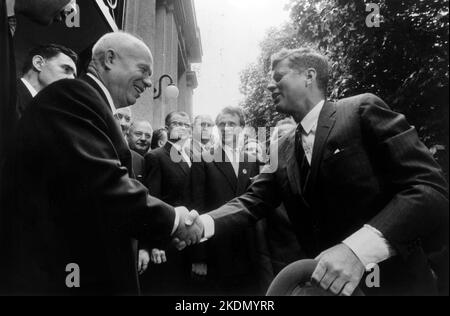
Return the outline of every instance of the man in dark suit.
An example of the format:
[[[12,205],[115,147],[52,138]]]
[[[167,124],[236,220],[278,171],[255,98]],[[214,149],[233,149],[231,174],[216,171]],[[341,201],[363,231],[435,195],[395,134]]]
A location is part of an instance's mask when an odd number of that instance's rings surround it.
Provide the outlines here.
[[[72,10],[76,5],[75,0],[0,0],[0,83],[1,81],[0,90],[0,189],[1,191],[2,169],[9,146],[12,139],[11,135],[13,132],[17,120],[16,109],[16,68],[14,52],[13,38],[17,25],[16,14],[24,15],[42,25],[49,25],[57,18]]]
[[[259,174],[259,167],[255,159],[246,154],[237,144],[245,126],[245,118],[242,109],[235,107],[227,107],[221,111],[216,120],[216,124],[221,136],[221,143],[209,152],[203,152],[203,159],[194,159],[191,175],[191,202],[190,207],[196,210],[201,214],[211,211],[223,205],[229,201],[245,193],[253,178]],[[257,257],[255,246],[256,233],[254,227],[243,231],[239,230],[230,234],[224,238],[215,239],[195,247],[192,253],[192,269],[194,274],[206,279],[203,286],[200,279],[198,283],[199,294],[230,295],[250,295],[265,294],[259,288],[255,266]],[[206,159],[207,154],[212,155]]]
[[[173,112],[167,115],[165,122],[168,133],[169,140],[164,147],[152,151],[145,156],[145,166],[146,170],[145,175],[144,182],[149,190],[150,194],[175,207],[180,206],[187,205],[189,199],[188,188],[191,163],[191,159],[184,149],[190,135],[191,123],[189,115],[183,112]],[[189,274],[185,253],[180,253],[174,249],[161,249],[157,247],[153,248],[147,247],[150,251],[152,262],[156,264],[150,267],[142,282],[144,290],[147,294],[162,294],[171,295],[188,293],[187,288],[187,282]]]
[[[205,237],[220,236],[263,216],[283,202],[294,226],[301,246],[308,256],[320,261],[311,279],[316,283],[335,294],[350,295],[359,284],[367,294],[429,294],[436,294],[436,285],[427,261],[425,244],[429,245],[431,239],[436,247],[448,242],[448,186],[439,167],[428,150],[420,141],[414,127],[410,126],[403,115],[391,111],[381,99],[369,93],[334,102],[326,101],[328,77],[328,64],[326,58],[311,49],[282,50],[273,59],[273,81],[268,85],[278,111],[291,114],[299,124],[297,128],[275,143],[271,150],[272,168],[268,167],[254,182],[247,193],[210,214],[210,219],[204,216],[198,221],[204,224]],[[363,278],[365,268],[378,263],[379,273],[373,272],[380,285]]]
[[[150,50],[142,41],[127,33],[119,32],[104,35],[94,46],[92,57],[87,76],[81,80],[61,80],[44,89],[32,102],[19,124],[15,149],[7,160],[7,191],[2,202],[2,209],[0,246],[2,254],[0,284],[7,285],[6,294],[110,295],[139,294],[137,271],[137,252],[133,240],[144,240],[149,243],[170,239],[171,234],[189,233],[184,229],[185,218],[189,215],[186,209],[173,207],[149,195],[147,189],[131,177],[131,155],[118,124],[113,115],[115,108],[133,105],[151,83],[153,60]],[[73,288],[67,268],[78,266],[81,283]],[[190,234],[198,240],[201,231]]]
[[[33,98],[43,89],[52,83],[64,79],[74,79],[77,73],[77,69],[76,65],[78,58],[77,54],[70,49],[60,45],[54,44],[40,45],[30,51],[25,62],[22,70],[23,76],[17,82],[17,115],[19,119]]]

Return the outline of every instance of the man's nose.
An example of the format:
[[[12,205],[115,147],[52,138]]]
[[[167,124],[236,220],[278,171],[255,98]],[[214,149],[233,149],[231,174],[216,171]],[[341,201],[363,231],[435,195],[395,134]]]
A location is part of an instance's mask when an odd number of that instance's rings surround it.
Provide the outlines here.
[[[150,77],[145,78],[143,81],[146,89],[147,88],[153,87],[151,86],[153,85],[151,80]]]
[[[267,89],[272,93],[276,90],[277,86],[275,82],[272,80],[268,85]]]

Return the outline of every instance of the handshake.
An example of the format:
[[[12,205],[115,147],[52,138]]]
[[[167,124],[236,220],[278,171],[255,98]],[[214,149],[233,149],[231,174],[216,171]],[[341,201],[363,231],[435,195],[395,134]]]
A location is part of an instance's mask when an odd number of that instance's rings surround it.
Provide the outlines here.
[[[172,236],[173,237],[172,241],[177,250],[181,251],[188,246],[194,245],[200,243],[204,237],[204,226],[197,211],[193,210],[190,212],[184,207],[176,207],[175,210],[179,219],[178,220],[178,224]]]

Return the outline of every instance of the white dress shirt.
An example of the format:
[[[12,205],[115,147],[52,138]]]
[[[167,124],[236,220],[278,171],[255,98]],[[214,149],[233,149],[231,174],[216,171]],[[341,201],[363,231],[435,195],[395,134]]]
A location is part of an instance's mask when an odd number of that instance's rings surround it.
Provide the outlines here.
[[[367,269],[371,269],[374,264],[378,264],[386,260],[395,255],[395,251],[392,248],[389,243],[379,231],[370,225],[366,225],[342,242],[351,249]],[[302,142],[305,153],[309,163],[311,164],[315,139],[319,117],[326,100],[322,100],[307,114],[300,124],[303,126],[302,137]],[[205,214],[200,217],[205,227],[205,240],[214,236],[214,221],[211,216]]]
[[[239,175],[240,154],[240,149],[238,148],[233,148],[229,146],[225,145],[223,147],[224,151],[233,167],[236,177],[240,176]]]
[[[192,162],[190,158],[187,154],[182,146],[179,145],[181,144],[171,142],[169,141],[170,144],[181,154],[183,161],[187,163],[190,169],[192,165]]]
[[[38,93],[36,89],[24,78],[21,78],[21,80],[24,84],[32,96],[34,98]]]

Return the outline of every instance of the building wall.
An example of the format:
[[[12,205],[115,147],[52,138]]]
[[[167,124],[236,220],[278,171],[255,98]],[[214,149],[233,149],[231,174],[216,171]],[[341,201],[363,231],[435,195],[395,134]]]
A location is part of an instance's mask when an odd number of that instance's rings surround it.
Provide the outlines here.
[[[185,73],[179,77],[179,44],[177,27],[172,1],[156,0],[133,0],[127,2],[125,10],[124,30],[131,32],[140,36],[150,47],[154,56],[154,67],[153,82],[155,87],[158,88],[158,79],[165,74],[169,74],[173,79],[180,91],[180,97],[176,100],[168,100],[163,93],[161,97],[156,100],[153,99],[153,92],[151,88],[144,94],[132,108],[133,115],[135,120],[139,120],[144,119],[150,121],[154,128],[163,127],[165,116],[172,111],[178,110],[186,112],[192,116],[192,103],[193,91],[192,87],[188,87]],[[163,91],[169,82],[166,78],[162,83]]]

